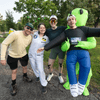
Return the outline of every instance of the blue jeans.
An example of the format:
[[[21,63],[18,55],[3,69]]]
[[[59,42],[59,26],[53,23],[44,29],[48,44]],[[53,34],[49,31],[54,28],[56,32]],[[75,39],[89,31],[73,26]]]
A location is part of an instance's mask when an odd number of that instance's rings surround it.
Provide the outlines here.
[[[70,84],[72,85],[73,84],[77,84],[77,80],[75,66],[78,61],[80,65],[79,72],[79,79],[78,80],[80,84],[85,85],[88,77],[89,72],[91,67],[90,62],[90,56],[88,51],[84,50],[72,50],[67,52],[67,57],[66,62],[68,75]]]

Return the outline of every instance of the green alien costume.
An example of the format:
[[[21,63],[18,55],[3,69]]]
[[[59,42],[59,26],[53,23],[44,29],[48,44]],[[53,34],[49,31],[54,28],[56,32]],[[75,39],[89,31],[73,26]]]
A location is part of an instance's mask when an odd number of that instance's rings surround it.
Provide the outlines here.
[[[85,26],[88,18],[88,11],[84,9],[80,8],[75,8],[77,9],[72,10],[71,14],[75,16],[77,21],[76,24],[76,26]],[[78,45],[77,43],[76,47],[80,47],[84,49],[91,49],[96,47],[96,39],[93,37],[89,37],[88,36],[87,41],[78,41]],[[88,96],[89,94],[89,92],[87,88],[89,84],[92,74],[92,70],[90,68],[90,70],[87,81],[85,87],[83,94],[84,96]],[[65,52],[66,51],[69,49],[70,45],[68,38],[67,41],[63,42],[61,48],[61,50]],[[67,76],[67,81],[63,86],[65,89],[70,90],[70,86],[69,82],[68,73],[67,75],[66,78]],[[79,73],[79,64],[77,61],[76,66],[76,75],[80,74]],[[69,27],[68,25],[68,27],[67,30]]]

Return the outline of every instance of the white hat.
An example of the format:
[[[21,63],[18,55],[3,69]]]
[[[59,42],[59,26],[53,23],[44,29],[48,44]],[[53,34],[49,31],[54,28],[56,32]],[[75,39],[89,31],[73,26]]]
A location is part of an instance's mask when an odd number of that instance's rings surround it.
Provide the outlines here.
[[[74,17],[77,18],[73,15],[69,15],[67,18],[67,22],[68,21],[70,17]]]
[[[57,20],[57,16],[55,15],[51,15],[50,20],[53,18]]]

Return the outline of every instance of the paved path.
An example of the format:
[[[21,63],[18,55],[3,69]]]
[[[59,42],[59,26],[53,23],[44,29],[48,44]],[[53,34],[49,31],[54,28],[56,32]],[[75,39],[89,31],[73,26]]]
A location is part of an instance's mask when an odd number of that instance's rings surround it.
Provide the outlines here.
[[[31,83],[27,83],[22,81],[22,68],[20,64],[19,65],[17,75],[17,80],[18,92],[16,96],[11,96],[9,91],[9,87],[11,82],[11,71],[8,65],[4,66],[3,67],[0,63],[0,100],[99,100],[100,97],[97,94],[97,97],[95,93],[95,95],[91,93],[90,94],[90,95],[86,97],[82,95],[75,98],[72,97],[69,90],[64,89],[62,85],[60,83],[59,85],[58,78],[57,79],[58,72],[56,71],[54,71],[54,76],[49,84],[48,83],[47,90],[47,94],[42,94],[41,91],[41,86],[39,81],[38,84],[35,80],[36,77],[35,76],[31,68],[30,64],[29,62],[28,69],[28,76],[33,79],[33,82]],[[48,74],[48,70],[49,69],[45,68],[46,74]],[[65,81],[66,81],[66,77],[64,76],[63,76]]]

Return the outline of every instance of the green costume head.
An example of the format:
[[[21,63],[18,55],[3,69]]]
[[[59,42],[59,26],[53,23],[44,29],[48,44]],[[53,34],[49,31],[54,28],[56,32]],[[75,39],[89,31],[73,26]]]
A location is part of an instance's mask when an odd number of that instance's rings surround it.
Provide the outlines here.
[[[76,25],[77,26],[85,26],[88,18],[88,11],[82,8],[77,8],[73,10],[70,12],[71,13],[67,15],[73,14],[71,15],[74,15],[76,18],[76,22],[77,20]],[[67,25],[69,27],[67,29],[70,27]]]

